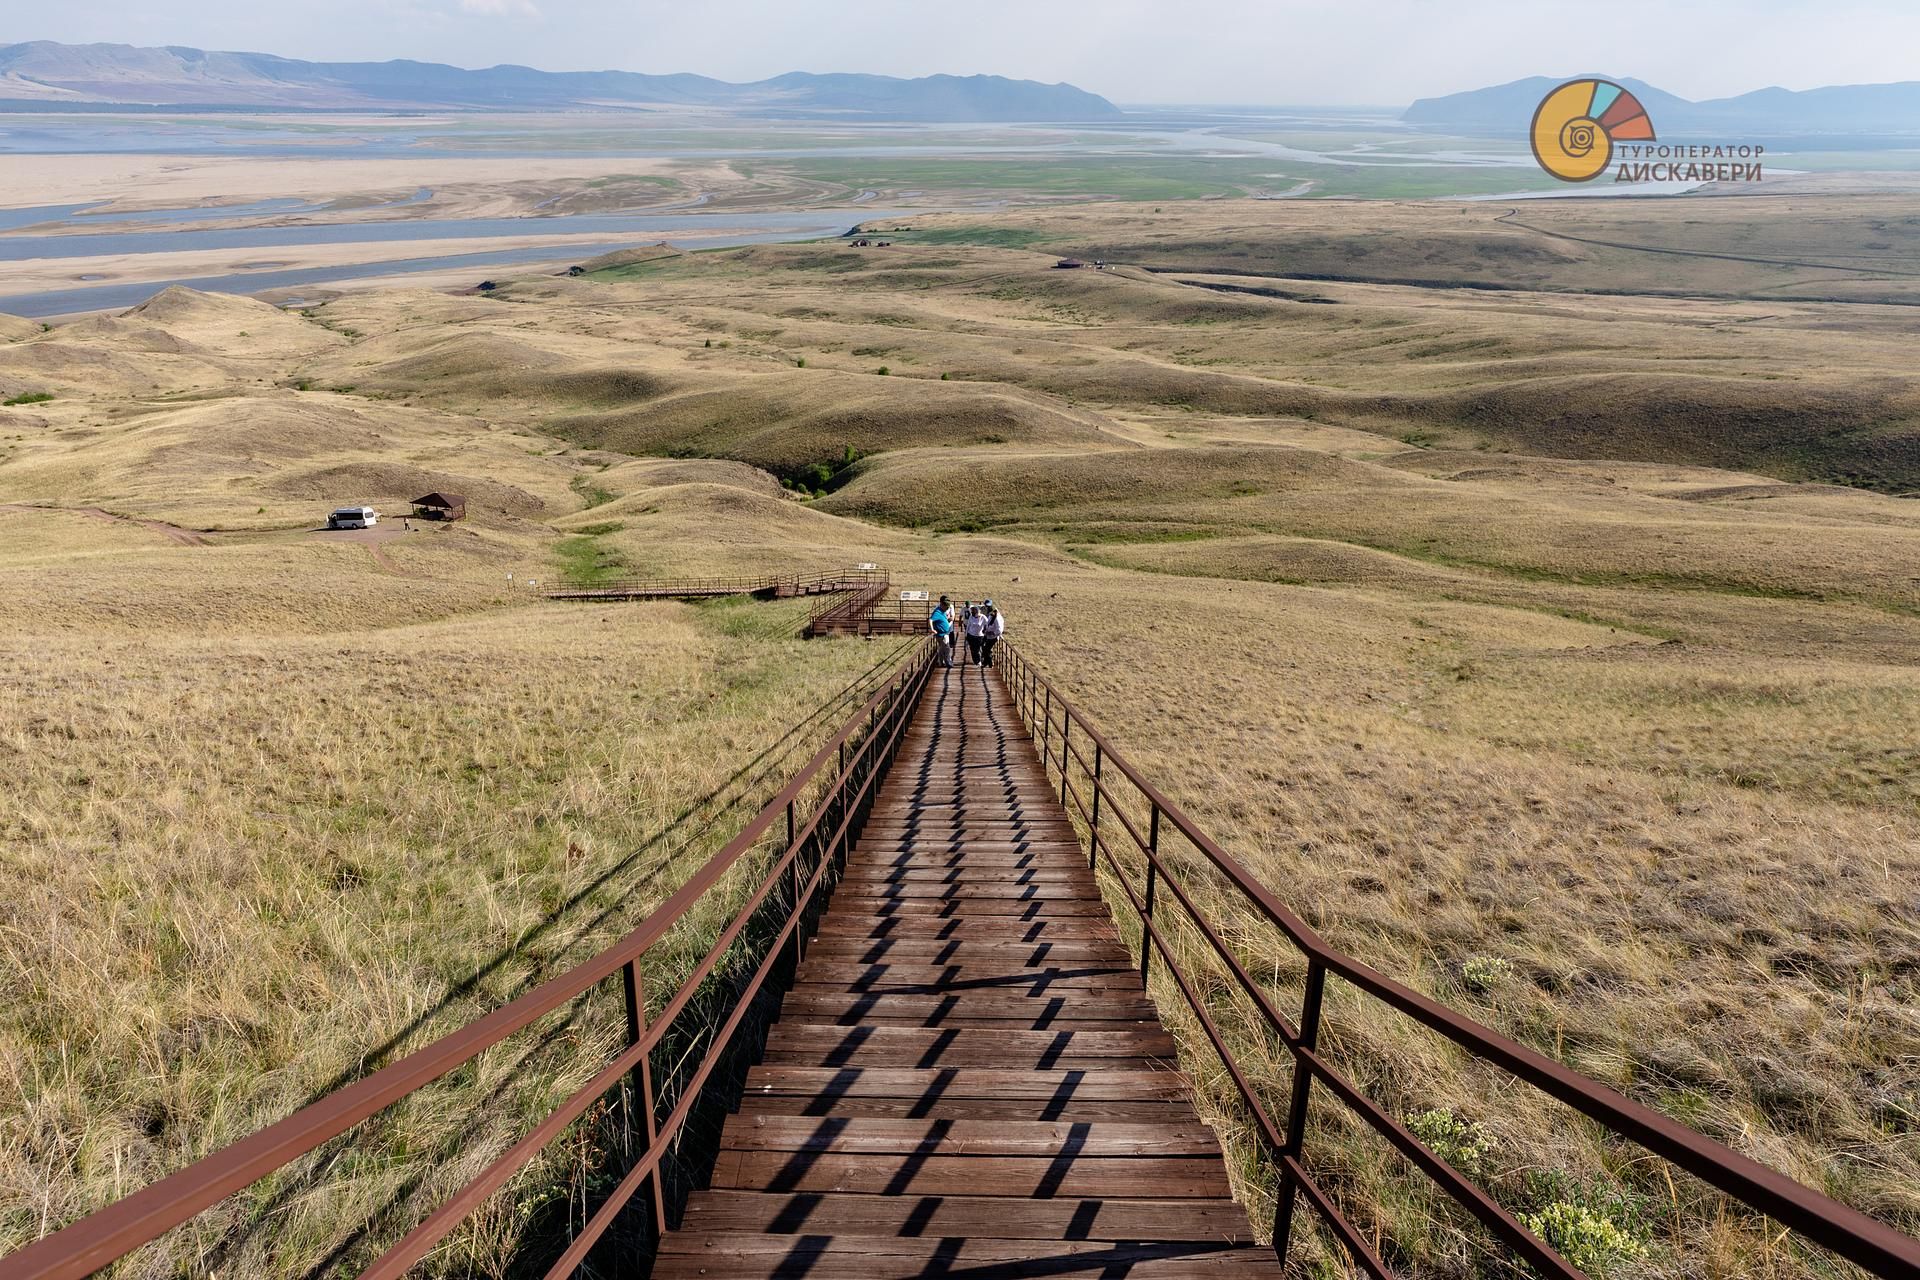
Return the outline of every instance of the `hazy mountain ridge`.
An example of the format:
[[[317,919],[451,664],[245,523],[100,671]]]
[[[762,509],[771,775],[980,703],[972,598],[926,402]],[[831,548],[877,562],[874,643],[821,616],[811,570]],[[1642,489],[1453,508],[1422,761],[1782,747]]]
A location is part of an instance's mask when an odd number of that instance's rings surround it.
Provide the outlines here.
[[[1799,91],[1770,87],[1731,97],[1692,102],[1630,77],[1594,76],[1615,81],[1639,97],[1661,134],[1730,136],[1823,133],[1875,135],[1920,132],[1920,81],[1879,84],[1830,86]],[[1496,86],[1415,101],[1401,117],[1410,124],[1524,134],[1536,106],[1549,90],[1577,76],[1563,78],[1536,76]]]
[[[1049,85],[988,75],[937,75],[912,79],[849,73],[794,73],[741,85],[692,74],[652,75],[622,71],[548,72],[511,64],[476,70],[416,61],[317,63],[258,53],[37,41],[0,46],[0,101],[279,108],[402,107],[552,109],[588,106],[686,106],[748,111],[763,115],[843,115],[934,121],[1079,120],[1117,116],[1120,111],[1105,99],[1067,84]]]

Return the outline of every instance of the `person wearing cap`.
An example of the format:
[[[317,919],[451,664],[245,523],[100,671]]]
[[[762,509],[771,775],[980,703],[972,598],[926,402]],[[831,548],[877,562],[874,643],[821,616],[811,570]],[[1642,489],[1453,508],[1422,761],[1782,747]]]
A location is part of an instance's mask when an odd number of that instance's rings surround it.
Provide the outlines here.
[[[936,607],[929,616],[929,628],[937,643],[939,665],[945,669],[953,666],[953,625],[950,598],[942,594]]]

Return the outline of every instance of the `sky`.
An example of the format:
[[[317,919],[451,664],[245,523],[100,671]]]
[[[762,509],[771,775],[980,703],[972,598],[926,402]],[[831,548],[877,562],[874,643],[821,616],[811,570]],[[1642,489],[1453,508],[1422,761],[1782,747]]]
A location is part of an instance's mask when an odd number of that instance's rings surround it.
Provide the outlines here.
[[[903,0],[874,4],[811,0],[159,0],[0,0],[0,42],[41,39],[258,51],[319,60],[421,59],[477,67],[512,62],[553,70],[690,71],[729,80],[753,80],[789,71],[856,71],[898,75],[990,73],[1080,86],[1121,103],[1391,104],[1538,75],[1566,77],[1585,72],[1638,78],[1686,98],[1718,97],[1778,84],[1792,89],[1920,78],[1920,4],[1905,0],[1239,0]]]

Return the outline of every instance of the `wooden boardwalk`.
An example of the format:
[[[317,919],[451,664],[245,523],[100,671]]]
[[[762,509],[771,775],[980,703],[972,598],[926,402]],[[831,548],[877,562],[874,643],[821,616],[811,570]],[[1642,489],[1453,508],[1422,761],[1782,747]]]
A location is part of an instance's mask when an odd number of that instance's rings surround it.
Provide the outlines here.
[[[936,670],[770,1037],[763,1063],[751,1068],[740,1110],[727,1119],[710,1189],[692,1195],[680,1227],[661,1242],[655,1277],[1097,1276],[1101,1277],[1278,1276],[1272,1251],[1254,1245],[1245,1212],[1232,1200],[1220,1145],[1192,1107],[1169,1033],[1161,1026],[997,671]]]

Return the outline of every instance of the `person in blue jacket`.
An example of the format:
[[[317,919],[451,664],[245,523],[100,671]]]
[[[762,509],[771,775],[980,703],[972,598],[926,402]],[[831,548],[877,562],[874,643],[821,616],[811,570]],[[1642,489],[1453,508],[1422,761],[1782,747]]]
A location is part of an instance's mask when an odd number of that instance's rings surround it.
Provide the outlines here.
[[[941,667],[950,668],[953,664],[953,624],[951,616],[951,605],[949,597],[942,595],[936,607],[929,616],[930,633],[935,636],[938,648],[938,662]]]

